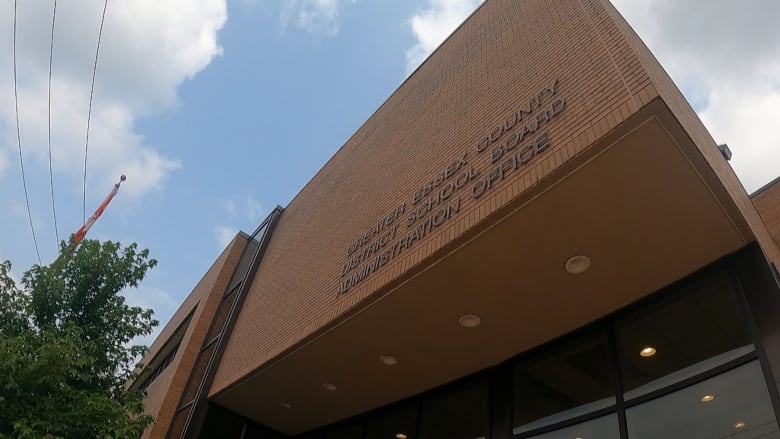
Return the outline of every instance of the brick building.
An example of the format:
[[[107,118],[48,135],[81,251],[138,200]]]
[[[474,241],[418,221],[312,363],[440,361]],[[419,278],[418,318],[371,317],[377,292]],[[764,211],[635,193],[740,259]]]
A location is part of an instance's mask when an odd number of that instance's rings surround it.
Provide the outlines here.
[[[780,184],[770,184],[750,199],[718,146],[661,66],[607,0],[490,0],[484,3],[367,121],[284,209],[278,207],[251,235],[239,234],[210,268],[154,343],[144,363],[154,366],[132,385],[147,390],[146,408],[157,418],[146,437],[295,438],[646,438],[778,437],[780,357],[780,289],[775,265],[780,258]]]

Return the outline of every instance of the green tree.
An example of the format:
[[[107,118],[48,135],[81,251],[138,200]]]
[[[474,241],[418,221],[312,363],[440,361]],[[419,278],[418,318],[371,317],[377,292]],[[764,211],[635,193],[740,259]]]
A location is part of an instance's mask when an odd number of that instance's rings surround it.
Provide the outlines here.
[[[137,287],[149,269],[156,265],[156,260],[150,259],[148,250],[138,250],[136,243],[123,248],[119,243],[85,240],[71,257],[61,257],[50,266],[34,266],[24,273],[18,285],[11,276],[11,264],[7,261],[0,263],[0,437],[31,438],[138,438],[153,419],[143,413],[143,392],[129,390],[125,384],[135,376],[136,363],[147,347],[130,344],[136,337],[148,335],[158,323],[152,316],[152,310],[128,306],[120,292],[129,287]],[[64,244],[61,249],[63,256],[67,250]]]

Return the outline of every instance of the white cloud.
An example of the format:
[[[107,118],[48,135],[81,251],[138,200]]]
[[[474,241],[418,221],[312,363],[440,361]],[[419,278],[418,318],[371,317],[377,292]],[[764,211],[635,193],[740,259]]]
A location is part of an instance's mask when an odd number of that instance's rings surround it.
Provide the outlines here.
[[[178,303],[164,290],[154,287],[140,286],[137,288],[130,288],[120,292],[125,298],[127,304],[131,306],[137,306],[146,309],[153,309],[155,314],[162,313],[169,313],[173,311],[178,307]]]
[[[6,150],[0,149],[0,176],[4,175],[5,172],[8,166],[8,158],[6,154]]]
[[[17,275],[14,271],[14,266],[12,265],[11,269],[8,273],[9,276],[18,288],[19,287],[21,286],[21,276]],[[4,262],[5,261],[9,259],[5,257],[4,252],[2,247],[0,247],[0,262]],[[20,267],[16,267],[17,271]]]
[[[234,201],[231,200],[227,201],[223,204],[223,209],[227,215],[231,216],[231,217],[235,215],[236,213],[236,207]]]
[[[246,197],[245,201],[246,205],[246,216],[248,220],[253,223],[259,224],[263,210],[261,204],[251,195]]]
[[[235,201],[229,200],[222,203],[222,208],[226,215],[223,219],[233,223],[232,225],[221,224],[214,227],[214,231],[217,244],[220,251],[228,245],[243,226],[245,230],[252,231],[260,222],[264,212],[259,201],[251,195],[247,195],[238,205]]]
[[[780,131],[774,129],[774,122],[780,119],[780,31],[775,22],[780,15],[780,2],[736,2],[729,0],[713,0],[703,8],[699,3],[670,0],[612,0],[648,45],[683,91],[717,141],[728,143],[734,154],[732,165],[750,192],[780,174]],[[427,8],[413,16],[409,22],[417,43],[406,52],[407,74],[415,70],[479,4],[482,0],[429,0]]]
[[[135,346],[139,345],[142,346],[150,347],[160,334],[164,326],[171,316],[169,316],[165,319],[159,318],[161,317],[155,314],[155,318],[161,322],[158,326],[153,329],[151,334],[141,337],[136,337],[127,343],[127,347],[131,346]],[[141,361],[142,356],[135,359],[136,364]]]
[[[406,51],[407,74],[411,73],[468,17],[483,0],[429,0],[428,8],[410,18],[409,23],[417,41],[415,45]]]
[[[281,14],[282,27],[292,25],[312,33],[334,34],[338,33],[340,24],[339,20],[340,12],[346,2],[354,3],[358,0],[283,0]]]
[[[214,57],[221,54],[216,35],[227,19],[225,0],[134,0],[126,2],[109,2],[100,49],[89,136],[88,186],[101,195],[123,172],[129,176],[123,192],[137,197],[160,187],[171,172],[181,166],[180,162],[149,143],[135,131],[136,120],[173,108],[177,103],[177,88],[206,67]],[[80,188],[83,166],[87,116],[94,55],[103,3],[99,0],[58,3],[54,46],[52,92],[52,160],[55,174],[66,176],[71,188]],[[51,24],[52,3],[48,2],[18,2],[17,60],[20,124],[26,165],[31,173],[48,171],[47,151],[49,31]],[[0,57],[0,97],[0,125],[0,168],[16,149],[16,141],[11,56]],[[9,55],[12,50],[12,19],[0,22],[0,48]],[[0,17],[13,17],[13,2],[3,2],[0,6]]]
[[[171,317],[179,305],[167,292],[162,289],[154,287],[148,287],[143,285],[136,288],[127,288],[120,293],[125,297],[126,304],[133,306],[137,306],[143,309],[153,309],[155,318],[161,323],[155,328],[151,334],[141,337],[134,338],[129,344],[132,345],[143,345],[150,346],[160,333],[166,323]]]
[[[237,228],[230,226],[223,225],[219,225],[214,227],[215,236],[217,241],[218,247],[220,251],[226,247],[232,240],[238,232]]]
[[[780,30],[775,23],[780,15],[780,2],[768,1],[751,1],[711,0],[704,8],[700,3],[669,0],[637,1],[633,0],[613,0],[616,6],[650,48],[691,102],[718,143],[728,143],[734,154],[731,164],[748,190],[753,191],[780,174],[780,133],[775,126],[780,117]]]

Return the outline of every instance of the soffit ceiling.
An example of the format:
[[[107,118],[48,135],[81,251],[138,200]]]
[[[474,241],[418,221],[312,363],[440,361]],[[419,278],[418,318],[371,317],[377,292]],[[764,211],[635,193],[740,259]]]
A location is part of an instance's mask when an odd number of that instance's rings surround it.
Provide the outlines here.
[[[496,364],[537,345],[571,331],[624,306],[737,249],[752,240],[723,203],[722,189],[712,188],[713,175],[705,174],[696,150],[664,107],[665,111],[621,127],[622,136],[555,180],[546,181],[543,189],[446,256],[357,313],[216,396],[217,403],[258,422],[292,435],[355,415],[420,392]],[[569,257],[581,254],[591,257],[591,269],[579,275],[568,274],[562,267]],[[481,316],[482,325],[471,330],[458,325],[458,317],[466,313]],[[381,355],[393,355],[400,361],[390,368],[377,361]],[[336,383],[338,391],[324,390],[322,383]],[[291,402],[293,409],[281,408],[280,402]]]

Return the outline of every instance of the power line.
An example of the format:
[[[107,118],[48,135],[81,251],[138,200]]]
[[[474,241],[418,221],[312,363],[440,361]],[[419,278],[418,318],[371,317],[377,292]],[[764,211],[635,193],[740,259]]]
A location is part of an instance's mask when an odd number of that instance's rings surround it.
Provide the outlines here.
[[[31,214],[24,167],[20,132],[17,85],[17,66],[16,45],[17,23],[17,0],[14,0],[13,36],[13,74],[14,88],[15,108],[16,124],[17,138],[19,153],[21,173],[23,184],[24,192],[28,214],[29,222],[39,265],[41,264],[41,260]]]
[[[95,81],[100,45],[104,23],[108,0],[105,0],[101,20],[98,38],[94,65],[93,68],[92,81],[90,94],[86,136],[85,147],[84,169],[83,180],[83,218],[82,222],[86,222],[86,185],[87,171],[88,149],[89,134],[92,106]]]
[[[49,66],[48,89],[48,154],[49,164],[50,184],[52,205],[52,209],[54,221],[57,249],[59,249],[60,238],[59,240],[55,201],[52,165],[51,140],[51,91],[52,71],[53,49],[57,1],[55,0],[53,9],[51,34]]]

